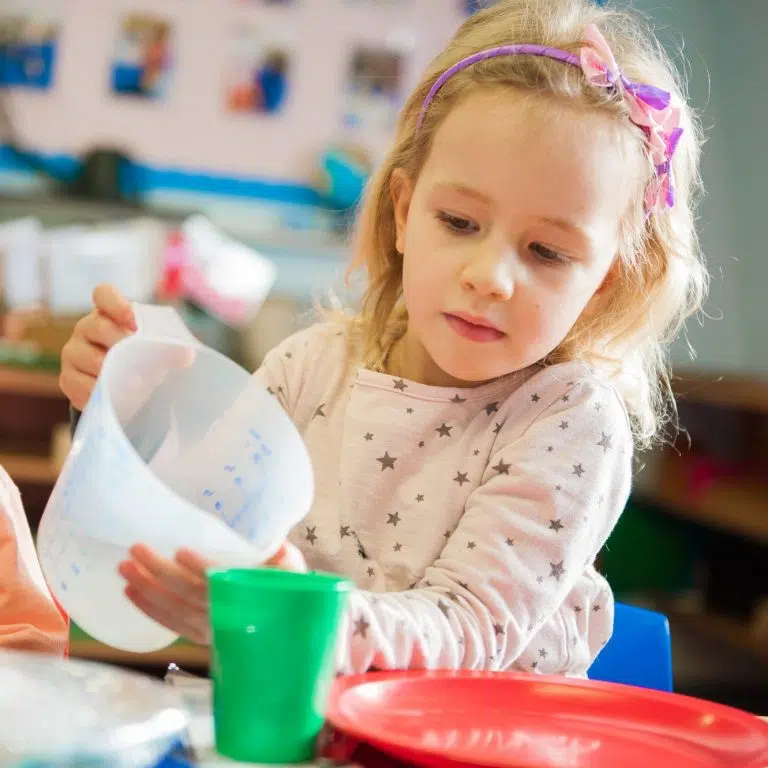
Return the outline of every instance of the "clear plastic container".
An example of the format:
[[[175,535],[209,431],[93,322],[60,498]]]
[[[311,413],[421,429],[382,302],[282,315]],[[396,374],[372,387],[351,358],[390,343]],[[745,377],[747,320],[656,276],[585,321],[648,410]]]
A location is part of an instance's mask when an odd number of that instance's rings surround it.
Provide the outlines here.
[[[184,739],[190,718],[178,692],[154,679],[92,662],[68,661],[41,654],[0,651],[0,768],[42,766],[61,768],[65,766],[108,766],[112,768],[142,768],[155,765],[173,747]]]
[[[142,542],[168,558],[185,546],[224,566],[256,566],[275,553],[291,528],[307,514],[313,498],[313,477],[309,456],[299,433],[278,402],[253,376],[219,353],[200,345],[153,337],[140,333],[117,344],[107,355],[101,376],[79,424],[71,450],[45,510],[38,532],[38,549],[43,572],[55,597],[78,625],[96,640],[126,651],[149,652],[169,645],[178,637],[140,612],[123,594],[125,583],[116,570],[132,545]]]

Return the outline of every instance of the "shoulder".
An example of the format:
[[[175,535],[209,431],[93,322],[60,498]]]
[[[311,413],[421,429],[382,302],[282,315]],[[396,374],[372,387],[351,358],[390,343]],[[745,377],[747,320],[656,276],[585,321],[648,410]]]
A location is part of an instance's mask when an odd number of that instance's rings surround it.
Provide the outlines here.
[[[330,358],[336,360],[348,357],[348,333],[345,323],[332,321],[328,322],[316,323],[289,336],[269,352],[267,357],[281,357],[287,360],[291,360],[307,362],[316,362],[322,359]]]
[[[502,433],[513,439],[521,437],[547,424],[560,431],[562,439],[573,439],[586,430],[591,433],[601,428],[607,434],[612,435],[611,440],[632,451],[632,429],[626,406],[617,389],[610,380],[600,377],[583,363],[571,362],[546,367],[531,375],[509,395],[500,409],[506,420]]]
[[[256,376],[272,394],[277,395],[289,414],[296,415],[300,403],[308,397],[315,397],[319,390],[325,391],[336,388],[347,374],[351,363],[351,359],[348,335],[345,325],[339,322],[316,323],[290,336],[268,352]]]

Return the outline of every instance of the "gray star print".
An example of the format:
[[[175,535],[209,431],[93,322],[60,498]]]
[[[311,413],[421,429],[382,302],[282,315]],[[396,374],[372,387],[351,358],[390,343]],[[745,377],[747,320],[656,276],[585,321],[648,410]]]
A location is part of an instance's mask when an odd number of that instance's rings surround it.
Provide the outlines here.
[[[313,417],[314,418],[319,416],[320,417],[325,417],[326,415],[324,412],[325,403],[321,403],[317,408]]]
[[[472,550],[476,548],[476,543],[473,541],[469,541],[466,546],[468,547],[466,548]]]
[[[559,426],[561,430],[566,430],[570,427],[569,426],[568,422],[564,420],[560,422]]]
[[[539,657],[543,659],[547,659],[548,653],[546,649],[542,648],[543,649],[539,649]]]
[[[438,607],[445,616],[448,617],[449,608],[448,604],[441,600],[439,600],[437,606],[438,604]]]
[[[317,537],[315,532],[316,530],[316,526],[306,526],[306,534],[305,538],[313,546],[318,537]]]
[[[569,402],[569,398],[570,399],[568,395],[564,395],[562,398],[562,402]]]
[[[343,540],[343,538],[351,536],[350,531],[350,526],[348,525],[343,525],[345,526],[340,526],[340,536]]]
[[[401,520],[398,512],[393,513],[395,514],[388,513],[388,519],[387,524],[396,527]]]
[[[466,398],[461,397],[458,393],[452,398],[451,398],[450,402],[459,404],[462,403],[466,402]]]
[[[275,395],[275,393],[271,386],[269,386],[268,385],[267,390],[270,395]]]
[[[550,521],[549,529],[558,532],[564,528],[564,526],[561,521],[561,519],[554,519]]]
[[[419,503],[423,502],[425,497],[424,498],[424,494],[418,494],[416,497],[416,502]]]
[[[458,582],[457,582],[461,588],[468,591],[469,589],[469,587],[467,583],[460,581]]]
[[[595,604],[592,609],[594,613],[595,612],[599,612],[601,610],[601,606],[599,604]]]
[[[408,414],[412,414],[414,410],[412,407],[410,407],[406,409],[406,411]]]
[[[612,448],[612,436],[602,432],[601,433],[602,436],[600,441],[596,445],[603,448],[605,454],[606,452]]]
[[[600,403],[598,401],[596,404],[595,402],[594,409],[599,413],[602,407]]]
[[[375,575],[375,571],[373,567],[369,567],[367,570],[367,573],[369,577],[373,577]]]
[[[538,666],[538,662],[536,661],[535,661],[531,663],[531,669],[535,670]]]
[[[449,539],[452,534],[451,530],[446,530],[443,535],[443,536],[446,540]]]
[[[468,473],[464,472],[464,473],[457,471],[456,477],[453,478],[454,482],[457,482],[461,487],[465,482],[467,483],[469,482],[468,477]]]
[[[387,451],[384,455],[385,456],[375,459],[382,464],[381,470],[390,469],[394,470],[395,463],[398,459],[395,457],[390,457]]]
[[[402,550],[402,544],[398,542],[393,545],[393,551],[398,552]]]
[[[407,385],[403,379],[395,379],[394,382],[394,388],[400,391],[404,391],[407,386]]]
[[[496,465],[491,468],[499,474],[503,474],[508,475],[511,464],[504,462],[502,457],[497,465]]]
[[[551,570],[550,577],[554,578],[558,581],[560,581],[561,577],[565,574],[564,561],[561,561],[557,563],[550,563]]]
[[[423,448],[425,444],[424,441],[421,441],[418,443],[418,447]]]
[[[370,626],[364,617],[361,617],[354,622],[354,628],[353,637],[358,635],[365,639],[367,638],[367,632]]]
[[[504,628],[502,624],[497,622],[498,623],[494,623],[494,631],[497,636],[505,634],[504,633]]]
[[[438,432],[440,437],[446,436],[450,436],[453,427],[447,425],[443,422],[440,427],[436,428],[435,431]]]
[[[365,434],[364,438],[366,441],[370,441],[373,440],[374,435],[372,435],[374,434],[369,432]]]
[[[514,539],[507,537],[505,542],[507,546],[511,547],[515,545]]]
[[[287,352],[286,351],[285,356],[287,359],[291,359],[292,358],[292,354],[291,352]]]
[[[534,393],[531,397],[532,402],[537,403],[539,402],[541,398],[540,397],[538,394],[539,393]]]
[[[505,422],[501,422],[501,423],[496,422],[495,425],[493,432],[495,434],[499,434]]]
[[[583,466],[580,462],[579,464],[573,465],[573,474],[580,478],[585,472]]]
[[[495,401],[485,406],[485,410],[488,416],[498,411],[498,401]]]
[[[480,453],[479,449],[475,449],[473,452],[474,457],[475,456],[478,456]]]
[[[581,606],[575,606],[574,610],[577,614],[582,612],[582,610],[583,610]]]

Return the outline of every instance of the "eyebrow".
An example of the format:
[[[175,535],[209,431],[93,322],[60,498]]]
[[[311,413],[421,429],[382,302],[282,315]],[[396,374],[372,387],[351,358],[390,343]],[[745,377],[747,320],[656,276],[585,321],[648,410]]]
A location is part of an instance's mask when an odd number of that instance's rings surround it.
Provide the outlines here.
[[[587,233],[583,228],[572,222],[558,217],[553,217],[546,216],[540,217],[540,221],[571,234],[575,234],[589,241],[589,237]]]
[[[460,183],[448,182],[437,182],[436,187],[441,190],[446,190],[459,193],[468,197],[471,197],[487,204],[492,202],[489,196],[478,190]]]

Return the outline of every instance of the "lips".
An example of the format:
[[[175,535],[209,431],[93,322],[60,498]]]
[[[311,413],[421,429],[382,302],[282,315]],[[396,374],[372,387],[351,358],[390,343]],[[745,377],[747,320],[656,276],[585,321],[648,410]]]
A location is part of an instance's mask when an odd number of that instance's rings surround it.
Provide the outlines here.
[[[464,338],[475,342],[486,343],[499,340],[505,337],[506,334],[484,318],[467,313],[461,312],[454,313],[445,313],[446,320],[450,327],[459,335]]]

